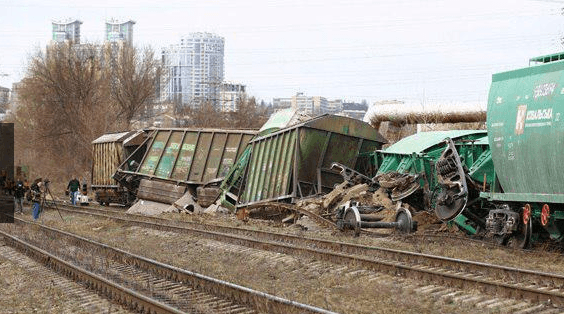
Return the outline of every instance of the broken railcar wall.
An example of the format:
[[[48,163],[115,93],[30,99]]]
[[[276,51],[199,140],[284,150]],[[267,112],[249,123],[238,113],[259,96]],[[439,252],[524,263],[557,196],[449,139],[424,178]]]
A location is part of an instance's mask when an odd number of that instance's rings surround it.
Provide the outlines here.
[[[251,141],[252,152],[244,178],[244,186],[238,198],[238,208],[261,202],[276,201],[293,202],[300,198],[326,193],[343,180],[338,172],[330,169],[333,162],[337,162],[354,169],[358,168],[358,154],[364,152],[370,152],[380,148],[386,141],[376,130],[366,123],[361,121],[345,117],[330,115],[324,115],[265,136],[259,137]]]
[[[134,179],[140,181],[138,190],[134,191],[138,198],[162,202],[171,203],[188,190],[194,195],[197,187],[221,178],[226,175],[230,168],[239,157],[250,139],[257,133],[251,130],[194,129],[186,129],[173,128],[169,129],[157,129],[151,136],[147,151],[136,170],[130,171],[119,169],[115,176],[125,181]],[[123,182],[126,187],[128,182]]]

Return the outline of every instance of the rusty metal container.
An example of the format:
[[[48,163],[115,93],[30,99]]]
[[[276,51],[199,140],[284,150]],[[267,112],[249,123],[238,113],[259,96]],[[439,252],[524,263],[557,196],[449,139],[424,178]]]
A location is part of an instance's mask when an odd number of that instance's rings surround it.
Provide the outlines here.
[[[131,153],[141,145],[144,140],[145,131],[131,131],[125,132],[104,134],[92,142],[92,148],[93,158],[91,176],[91,185],[93,188],[110,187],[117,187],[117,183],[112,177],[118,167],[125,159],[129,157]]]
[[[115,175],[123,184],[136,193],[139,198],[171,204],[188,190],[196,196],[196,188],[211,182],[220,182],[243,151],[248,142],[255,135],[257,131],[247,130],[196,129],[168,128],[154,130],[147,141],[147,151],[138,165],[130,171],[123,168],[131,165],[129,160],[122,164]],[[131,184],[134,180],[138,184]]]
[[[91,188],[95,195],[96,201],[103,204],[107,204],[115,202],[123,204],[129,203],[127,196],[119,186],[113,175],[118,167],[127,159],[139,161],[146,150],[141,146],[145,140],[147,133],[144,129],[138,131],[134,131],[104,134],[92,142]]]
[[[237,207],[243,207],[261,202],[276,201],[292,202],[300,198],[324,194],[333,189],[334,185],[343,181],[342,176],[336,171],[330,169],[333,162],[337,162],[354,169],[359,167],[358,154],[364,152],[370,152],[380,148],[386,141],[377,131],[368,124],[358,120],[340,116],[330,115],[323,115],[263,136],[259,136],[251,141],[252,152],[247,166],[244,187],[240,192]]]

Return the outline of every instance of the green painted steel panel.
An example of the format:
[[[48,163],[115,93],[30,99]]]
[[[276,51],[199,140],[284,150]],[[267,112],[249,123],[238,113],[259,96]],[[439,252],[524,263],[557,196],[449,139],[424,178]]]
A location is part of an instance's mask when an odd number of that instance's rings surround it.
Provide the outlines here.
[[[564,203],[564,194],[552,194],[530,193],[495,193],[481,192],[480,197],[487,199],[491,201],[515,202],[540,203]]]
[[[340,162],[351,168],[355,167],[359,152],[363,149],[377,150],[385,142],[376,130],[366,123],[361,121],[343,117],[326,115],[265,135],[259,136],[251,142],[252,152],[247,169],[244,189],[239,200],[239,205],[244,206],[254,202],[274,200],[286,200],[322,193],[333,188],[333,184],[342,182],[342,178],[338,173],[329,171],[332,162]],[[320,182],[318,173],[322,176]],[[373,136],[373,138],[364,138],[368,136]],[[320,183],[323,190],[319,190]]]
[[[205,168],[208,156],[211,149],[213,137],[213,133],[204,132],[199,132],[199,137],[196,143],[195,153],[191,169],[189,174],[188,181],[204,182],[204,174],[206,170]]]
[[[265,196],[269,199],[273,198],[277,193],[279,189],[279,182],[276,174],[277,174],[280,168],[280,164],[283,157],[282,148],[283,148],[284,138],[278,135],[274,137],[275,144],[273,149],[277,152],[274,157],[272,166],[271,171],[269,175],[270,181],[268,183],[270,187],[267,195]]]
[[[170,136],[155,172],[155,176],[163,178],[169,178],[171,174],[179,151],[183,136],[184,132],[178,131],[174,131]]]
[[[450,138],[454,140],[458,138],[470,135],[475,135],[479,137],[486,134],[486,130],[452,130],[450,131],[443,131],[421,132],[402,139],[384,150],[385,153],[404,154],[423,153],[434,146],[442,143],[445,138]]]
[[[314,182],[317,177],[317,164],[321,157],[323,147],[327,137],[328,133],[325,131],[314,129],[300,128],[299,145],[299,160],[298,165],[299,181]]]
[[[505,193],[556,194],[564,194],[564,164],[561,160],[561,156],[564,149],[564,122],[561,116],[564,109],[564,62],[559,61],[493,75],[493,80],[489,95],[488,103],[487,122],[489,138],[491,145],[493,162],[500,183]]]
[[[150,148],[147,153],[143,160],[140,168],[139,173],[147,175],[153,175],[156,168],[158,164],[159,160],[169,136],[169,132],[158,132],[155,136]]]
[[[197,140],[198,136],[198,131],[188,131],[185,136],[180,150],[179,156],[172,175],[172,179],[177,180],[187,180],[189,172],[191,168],[196,146],[195,144]]]
[[[154,134],[154,138],[147,153],[142,160],[139,174],[166,180],[191,184],[202,184],[220,178],[226,174],[242,152],[255,133],[252,131],[208,129],[157,129]]]
[[[357,138],[343,135],[339,134],[332,134],[324,159],[322,166],[324,168],[330,168],[332,162],[338,162],[345,165],[349,165],[349,167],[353,168],[360,148],[370,149],[367,151],[373,151],[374,146],[368,145],[360,146],[359,143],[362,139]],[[368,141],[362,141],[365,142],[370,142]],[[371,142],[375,144],[375,142]]]
[[[367,123],[364,122],[357,119],[333,115],[324,115],[305,122],[302,125],[309,128],[314,128],[326,131],[355,137],[362,138],[381,143],[387,143],[387,141],[377,130],[372,127],[367,127]]]
[[[290,181],[293,176],[292,172],[293,166],[294,154],[296,146],[297,132],[296,130],[292,130],[286,134],[288,134],[285,139],[285,144],[280,152],[281,157],[283,157],[280,162],[280,171],[276,175],[278,179],[277,182],[280,182],[282,184],[277,184],[276,189],[275,195],[285,195],[289,193],[289,186],[292,182]]]
[[[261,135],[265,135],[270,133],[275,130],[280,130],[280,129],[288,127],[288,125],[295,116],[296,114],[296,110],[290,108],[288,109],[281,110],[271,115],[267,122],[260,128],[259,133]]]
[[[220,168],[222,160],[223,154],[226,148],[227,134],[223,133],[212,133],[212,140],[210,150],[209,150],[205,166],[203,182],[207,182],[211,180],[216,178]]]
[[[238,154],[244,150],[240,149],[241,145],[247,145],[249,138],[245,141],[245,137],[241,134],[226,134],[227,138],[223,155],[221,159],[221,163],[219,171],[217,174],[217,177],[225,177],[229,171],[236,161]]]

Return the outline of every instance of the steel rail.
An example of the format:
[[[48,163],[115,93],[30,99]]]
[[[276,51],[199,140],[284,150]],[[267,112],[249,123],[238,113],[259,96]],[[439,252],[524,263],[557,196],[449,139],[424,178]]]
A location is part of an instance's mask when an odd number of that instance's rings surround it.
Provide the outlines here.
[[[87,210],[95,210],[104,214],[97,214],[83,211],[82,208],[74,208],[68,211],[98,216],[110,219],[121,219],[126,222],[144,223],[146,226],[160,229],[165,228],[171,231],[184,232],[189,232],[193,230],[201,230],[232,235],[241,235],[255,239],[264,239],[287,244],[291,244],[337,252],[367,256],[375,256],[402,262],[415,262],[432,267],[442,267],[455,271],[466,272],[471,271],[501,279],[513,278],[539,285],[552,285],[564,288],[564,276],[562,275],[480,262],[452,258],[421,253],[398,250],[383,247],[367,246],[336,241],[332,241],[264,231],[242,228],[190,222],[181,222],[168,219],[133,214],[128,214],[92,208]],[[104,215],[108,213],[120,215],[121,217]],[[136,220],[130,219],[135,216]]]
[[[86,282],[88,286],[109,298],[134,310],[152,313],[172,313],[179,314],[183,312],[171,307],[156,300],[147,297],[134,291],[112,282],[98,275],[67,262],[31,244],[0,230],[0,233],[4,238],[5,243],[21,251],[25,251],[26,254],[37,260],[58,272],[63,274],[79,282]]]
[[[84,245],[89,245],[98,250],[103,251],[107,255],[120,260],[126,260],[130,263],[142,269],[150,271],[164,278],[178,282],[186,283],[192,286],[219,297],[229,299],[238,304],[249,305],[256,310],[263,313],[311,313],[334,314],[336,313],[320,308],[286,299],[208,276],[186,270],[141,256],[89,239],[61,230],[43,225],[37,224],[15,217],[15,222],[18,223],[40,226],[43,230],[54,234],[58,237],[65,236]]]
[[[167,219],[135,215],[136,219],[131,219],[129,214],[121,216],[100,214],[64,208],[68,211],[132,223],[162,230],[192,234],[238,245],[296,255],[309,255],[322,260],[346,264],[351,263],[373,270],[409,276],[418,279],[426,278],[439,283],[449,281],[462,288],[473,288],[498,293],[509,297],[526,298],[535,301],[550,301],[558,305],[564,305],[564,292],[559,288],[564,287],[564,276],[556,274],[541,272],[498,265],[425,254],[371,246],[367,246],[302,237],[241,228],[178,222]],[[190,227],[178,224],[190,224]],[[241,237],[235,234],[246,234]]]

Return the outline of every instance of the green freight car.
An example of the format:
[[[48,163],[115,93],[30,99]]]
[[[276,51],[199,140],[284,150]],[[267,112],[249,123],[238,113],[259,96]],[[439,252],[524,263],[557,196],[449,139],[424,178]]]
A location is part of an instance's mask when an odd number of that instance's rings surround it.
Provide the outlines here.
[[[531,59],[532,66],[517,70],[494,74],[488,100],[487,123],[493,162],[496,170],[496,178],[500,188],[494,188],[488,193],[482,193],[483,197],[492,203],[495,207],[489,214],[487,225],[489,231],[505,238],[512,236],[519,238],[522,245],[527,245],[533,240],[547,238],[560,242],[564,237],[564,163],[559,159],[564,149],[564,123],[562,114],[564,110],[564,53],[560,53]]]
[[[337,162],[353,169],[358,169],[363,161],[358,154],[379,149],[386,141],[373,127],[359,120],[335,115],[323,115],[280,129],[274,126],[273,131],[261,133],[251,141],[243,162],[238,165],[238,175],[229,178],[230,183],[226,188],[224,195],[231,195],[223,201],[226,206],[240,208],[267,202],[283,202],[292,203],[302,198],[324,194],[332,190],[335,185],[343,181],[343,177],[335,170],[331,169],[332,163]]]
[[[147,150],[139,164],[129,159],[120,165],[114,176],[120,183],[139,198],[164,203],[171,204],[183,196],[186,192],[190,192],[194,197],[207,198],[206,191],[198,188],[207,184],[220,183],[231,167],[240,156],[249,142],[255,135],[256,131],[244,130],[201,129],[162,128],[153,130],[146,143]],[[215,200],[216,195],[210,197]]]
[[[397,175],[380,176],[380,183],[391,185],[394,198],[393,183],[403,183],[395,195],[397,200],[407,202],[425,210],[433,210],[438,217],[444,220],[453,220],[470,232],[479,232],[495,239],[501,244],[524,248],[536,241],[550,240],[561,243],[564,238],[564,166],[559,157],[564,148],[564,122],[561,117],[564,110],[564,53],[530,59],[532,66],[517,70],[494,74],[488,99],[487,120],[487,140],[475,138],[470,146],[483,146],[483,152],[474,148],[464,149],[468,144],[456,143],[460,140],[449,140],[431,156],[434,147],[427,144],[422,156],[420,146],[425,142],[413,137],[395,148],[408,147],[402,151],[390,150],[377,155],[380,174],[397,171]],[[451,181],[440,178],[452,173]],[[426,155],[431,157],[428,163]]]
[[[480,191],[487,191],[491,186],[486,182],[494,177],[494,171],[487,139],[487,132],[483,130],[424,131],[405,138],[386,149],[368,154],[372,163],[377,170],[375,178],[379,186],[388,190],[392,201],[409,204],[412,209],[418,211],[431,211],[439,218],[446,221],[453,220],[460,226],[472,234],[476,233],[478,228],[485,226],[486,211],[481,210]]]

